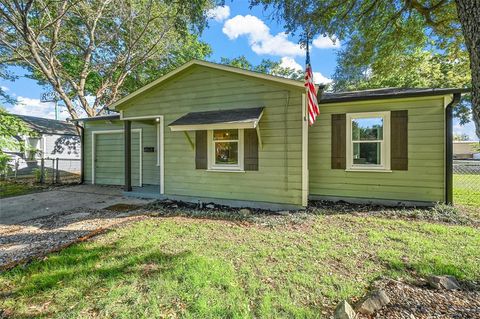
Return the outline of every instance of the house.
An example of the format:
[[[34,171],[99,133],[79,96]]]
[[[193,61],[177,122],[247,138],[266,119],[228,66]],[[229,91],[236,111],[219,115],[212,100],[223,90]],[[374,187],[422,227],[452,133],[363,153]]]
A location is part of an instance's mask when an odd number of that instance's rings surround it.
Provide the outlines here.
[[[30,136],[22,136],[16,137],[23,143],[25,143],[25,150],[3,150],[12,157],[11,165],[21,172],[27,173],[38,167],[40,159],[54,159],[77,160],[77,163],[68,163],[68,167],[61,167],[66,169],[79,171],[79,161],[81,158],[81,145],[79,133],[77,131],[75,124],[69,122],[30,116],[13,114],[24,122],[26,126],[35,133]],[[65,166],[67,163],[61,163],[60,166]],[[73,166],[78,167],[74,169]]]
[[[453,141],[453,155],[454,159],[480,159],[480,147],[479,142],[473,141]]]
[[[324,93],[319,97],[321,114],[314,125],[309,127],[306,120],[306,90],[302,82],[203,61],[193,60],[114,103],[111,107],[117,114],[79,120],[83,127],[84,167],[84,182],[94,184],[124,185],[126,192],[140,196],[152,195],[158,198],[169,198],[197,202],[214,202],[236,206],[264,207],[273,209],[306,207],[308,199],[324,199],[422,205],[451,200],[451,165],[452,107],[458,101],[463,89],[386,89],[339,93]]]

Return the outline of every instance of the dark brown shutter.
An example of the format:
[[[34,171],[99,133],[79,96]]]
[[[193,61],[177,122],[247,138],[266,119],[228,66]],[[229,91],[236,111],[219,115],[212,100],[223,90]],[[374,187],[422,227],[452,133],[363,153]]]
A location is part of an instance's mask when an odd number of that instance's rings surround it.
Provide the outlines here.
[[[258,141],[256,129],[245,129],[244,132],[244,170],[249,171],[258,171]]]
[[[331,121],[332,130],[331,135],[331,169],[346,169],[346,114],[332,114]]]
[[[403,110],[401,111],[392,111],[391,114],[391,170],[408,170],[408,110]]]
[[[196,169],[207,169],[208,164],[207,163],[207,131],[196,131],[195,134],[195,161]]]

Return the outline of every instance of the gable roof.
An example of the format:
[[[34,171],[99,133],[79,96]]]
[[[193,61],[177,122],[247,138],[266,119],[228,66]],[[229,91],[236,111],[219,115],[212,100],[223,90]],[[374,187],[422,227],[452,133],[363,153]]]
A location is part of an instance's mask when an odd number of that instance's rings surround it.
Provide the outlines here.
[[[110,109],[113,109],[144,92],[160,84],[168,79],[185,70],[196,65],[203,66],[208,68],[220,70],[252,77],[283,84],[302,89],[304,89],[304,83],[301,81],[294,80],[278,76],[270,75],[259,72],[251,71],[231,66],[194,59],[188,62],[139,89],[124,97],[109,106]]]
[[[30,116],[13,114],[14,115],[24,121],[29,128],[39,133],[47,134],[70,135],[78,135],[75,125],[66,121],[55,120],[51,119]]]
[[[319,104],[337,103],[344,102],[367,100],[382,99],[400,98],[429,96],[446,95],[460,93],[466,93],[470,91],[470,89],[462,88],[383,88],[381,89],[374,89],[357,91],[341,92],[324,92],[319,100]]]

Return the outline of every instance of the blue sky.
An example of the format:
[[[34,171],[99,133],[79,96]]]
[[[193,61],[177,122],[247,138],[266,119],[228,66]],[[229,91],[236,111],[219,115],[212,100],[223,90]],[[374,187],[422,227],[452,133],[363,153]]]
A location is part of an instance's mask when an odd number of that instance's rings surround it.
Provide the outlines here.
[[[221,57],[233,58],[243,55],[254,64],[258,64],[261,60],[266,58],[282,62],[282,65],[303,70],[305,59],[305,51],[298,46],[298,36],[286,35],[282,24],[272,19],[269,11],[264,12],[260,6],[249,10],[248,1],[243,0],[232,3],[227,0],[225,6],[215,8],[209,12],[209,25],[202,35],[201,39],[211,45],[213,53],[207,60],[220,62]],[[15,113],[52,118],[55,116],[53,103],[40,103],[40,96],[45,90],[34,81],[24,77],[24,71],[19,68],[10,69],[21,77],[14,82],[0,80],[0,85],[19,101],[16,105],[6,105],[8,110]],[[310,52],[312,65],[316,82],[329,82],[335,70],[336,64],[336,52],[341,46],[341,42],[318,36],[313,39]],[[458,134],[465,133],[472,137],[474,136],[473,124],[461,126],[454,122],[454,132]],[[69,115],[61,106],[60,118],[64,119]]]

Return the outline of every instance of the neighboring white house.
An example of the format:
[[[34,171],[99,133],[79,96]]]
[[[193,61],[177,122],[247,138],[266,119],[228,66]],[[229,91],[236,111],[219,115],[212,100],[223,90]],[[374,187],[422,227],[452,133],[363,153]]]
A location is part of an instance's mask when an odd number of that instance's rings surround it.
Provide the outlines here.
[[[51,159],[57,159],[70,160],[69,167],[72,166],[71,161],[76,162],[74,166],[80,166],[81,152],[81,146],[80,137],[74,124],[69,122],[30,116],[20,115],[15,115],[25,123],[30,129],[36,133],[35,136],[18,136],[17,138],[23,143],[25,143],[25,151],[15,150],[3,150],[5,153],[10,154],[12,167],[16,167],[17,170],[24,170],[29,171],[38,166],[38,161],[42,159],[48,160]],[[61,165],[66,163],[68,161],[64,161]],[[75,167],[75,171],[80,169]]]
[[[478,151],[479,143],[478,141],[454,141],[453,144],[453,155],[455,159],[480,159],[480,152]]]

